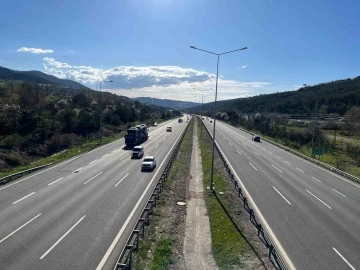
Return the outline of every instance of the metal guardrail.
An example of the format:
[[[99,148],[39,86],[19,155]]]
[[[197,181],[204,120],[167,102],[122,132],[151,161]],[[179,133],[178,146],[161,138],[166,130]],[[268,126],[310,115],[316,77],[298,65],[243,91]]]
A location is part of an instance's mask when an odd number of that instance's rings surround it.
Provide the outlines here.
[[[245,210],[249,213],[250,220],[257,230],[257,234],[259,238],[262,242],[268,249],[268,257],[276,269],[285,270],[290,269],[285,262],[269,234],[266,230],[264,226],[262,225],[261,220],[258,213],[254,209],[253,205],[251,203],[244,194],[243,189],[241,188],[239,183],[232,172],[227,160],[224,154],[216,142],[215,141],[215,146],[218,153],[226,170],[231,181],[234,185],[235,189],[238,193],[239,198],[243,201],[243,206]],[[213,137],[208,129],[204,124],[204,126],[208,133],[211,138]],[[201,125],[203,125],[203,123],[200,118]]]
[[[345,172],[329,165],[318,160],[308,156],[290,148],[266,138],[261,138],[265,141],[285,150],[291,153],[309,161],[329,170],[338,174],[345,177],[350,180],[357,183],[360,183],[360,178]],[[242,128],[237,128],[239,129],[246,133],[251,134],[250,132]]]
[[[122,251],[114,268],[114,270],[125,269],[131,269],[132,265],[132,253],[137,250],[138,250],[140,237],[144,238],[145,232],[145,226],[149,226],[151,219],[151,215],[153,215],[157,202],[160,198],[160,193],[163,191],[165,182],[167,181],[171,167],[178,152],[184,137],[190,124],[190,121],[173,151],[158,181],[144,208],[125,245]]]
[[[54,163],[50,163],[43,165],[39,166],[26,170],[13,174],[6,176],[2,178],[0,178],[0,185],[2,185],[7,183],[24,175],[48,166],[52,165]]]

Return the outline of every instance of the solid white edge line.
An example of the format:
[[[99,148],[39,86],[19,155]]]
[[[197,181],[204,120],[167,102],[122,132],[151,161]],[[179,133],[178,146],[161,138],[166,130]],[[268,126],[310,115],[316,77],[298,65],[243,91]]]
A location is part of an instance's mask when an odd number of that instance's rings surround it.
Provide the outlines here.
[[[274,165],[272,163],[271,165],[280,172],[283,173],[283,171],[282,171]]]
[[[130,154],[128,154],[126,155],[119,159],[121,160],[128,156]]]
[[[128,217],[121,228],[119,232],[114,239],[112,243],[106,252],[104,256],[97,267],[96,270],[101,270],[105,264],[120,238],[124,232],[125,229],[128,225],[138,208],[140,204],[143,200],[145,196],[150,188],[153,182],[156,178],[160,171],[158,168],[153,177],[150,181],[148,185],[141,196]],[[186,128],[184,126],[183,130],[178,137],[160,165],[159,167],[160,169],[162,167],[167,158],[170,154],[172,150],[175,146],[180,137]]]
[[[249,163],[257,172],[257,168],[250,162]]]
[[[235,150],[240,154],[241,156],[241,152],[239,150]]]
[[[41,261],[53,248],[54,248],[75,228],[86,216],[85,214],[84,216],[71,227],[59,240],[55,242],[51,248],[46,251],[40,258]]]
[[[242,186],[244,192],[246,196],[250,202],[257,213],[261,221],[263,226],[268,230],[269,235],[274,242],[275,245],[285,261],[289,269],[294,270],[296,269],[292,262],[272,230],[264,217],[257,206],[239,177],[236,173],[234,169],[228,159],[227,159],[225,155],[224,158],[226,161],[237,180]],[[220,149],[222,153],[224,153],[223,152],[219,146]]]
[[[314,197],[325,205],[329,208],[332,209],[332,208],[320,199],[309,191],[307,189],[306,191]]]
[[[345,259],[346,258],[342,256],[342,254],[333,247],[332,247],[335,252],[344,260],[342,261],[345,261],[352,270],[357,270]]]
[[[34,220],[41,215],[41,213],[39,214],[27,222],[11,233],[1,240],[0,239],[0,243],[4,241],[11,236],[24,227]]]
[[[71,159],[56,165],[43,171],[39,172],[35,174],[20,180],[10,184],[8,184],[5,186],[1,188],[0,189],[1,190],[2,190],[9,187],[24,181],[35,176],[50,170],[66,163],[72,161],[77,158],[79,157],[74,157],[76,158]]]
[[[91,164],[97,161],[97,159],[93,161],[88,164]]]
[[[63,177],[60,178],[48,184],[49,186],[63,179]]]
[[[289,204],[291,205],[291,203],[278,191],[273,185],[273,187],[278,194]]]
[[[302,172],[304,172],[304,171],[298,168],[295,168],[298,170]]]
[[[158,143],[154,148],[156,149],[159,145]]]
[[[101,174],[103,173],[101,172],[99,173],[84,183],[84,186],[86,184]]]
[[[130,174],[128,173],[114,186],[116,187]]]
[[[36,193],[34,192],[30,194],[29,194],[22,198],[12,203],[13,204],[15,204],[21,201],[34,194]]]
[[[312,176],[313,179],[321,183],[321,181],[316,178]]]
[[[331,189],[334,191],[344,197],[347,197],[345,195],[334,189]]]
[[[80,171],[82,168],[82,167],[79,168],[73,171],[73,173]]]

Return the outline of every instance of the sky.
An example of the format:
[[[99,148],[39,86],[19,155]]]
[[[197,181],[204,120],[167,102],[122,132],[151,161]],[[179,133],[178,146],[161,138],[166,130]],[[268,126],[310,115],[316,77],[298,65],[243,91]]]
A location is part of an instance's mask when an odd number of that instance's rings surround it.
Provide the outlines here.
[[[218,100],[230,99],[299,89],[303,84],[312,85],[340,79],[353,78],[360,75],[360,0],[333,1],[329,0],[142,0],[109,0],[105,1],[65,0],[14,0],[0,2],[0,66],[18,70],[37,70],[59,77],[77,81],[98,91],[101,80],[102,90],[130,97],[149,97],[200,102],[202,89],[205,103],[215,99],[217,56],[189,47],[193,46],[216,53],[221,53],[247,47],[248,49],[219,56]]]

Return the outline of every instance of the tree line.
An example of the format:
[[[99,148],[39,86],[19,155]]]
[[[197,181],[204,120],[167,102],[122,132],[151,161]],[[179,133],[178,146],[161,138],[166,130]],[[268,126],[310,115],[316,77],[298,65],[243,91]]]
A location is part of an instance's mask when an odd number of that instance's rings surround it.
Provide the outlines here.
[[[5,81],[0,83],[0,169],[25,163],[35,157],[47,156],[76,144],[80,144],[87,140],[98,137],[100,117],[102,122],[104,136],[110,136],[125,130],[130,126],[141,122],[149,125],[156,121],[161,119],[165,120],[180,115],[180,111],[169,111],[164,108],[140,103],[131,99],[106,92],[101,93],[91,90],[75,90],[59,86],[43,85],[32,83]],[[16,154],[20,158],[14,159],[8,158]]]

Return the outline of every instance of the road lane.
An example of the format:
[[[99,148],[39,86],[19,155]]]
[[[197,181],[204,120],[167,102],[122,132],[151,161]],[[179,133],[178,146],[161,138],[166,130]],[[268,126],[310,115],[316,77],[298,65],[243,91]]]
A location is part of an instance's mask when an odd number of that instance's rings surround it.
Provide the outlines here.
[[[54,169],[56,176],[44,177],[39,181],[30,182],[24,181],[7,189],[0,190],[0,195],[3,206],[0,210],[0,239],[8,235],[17,228],[41,212],[43,214],[6,240],[6,247],[0,243],[0,263],[4,269],[20,269],[26,265],[26,269],[94,269],[100,261],[121,227],[155,172],[142,173],[140,169],[141,159],[131,159],[128,151],[122,149],[114,152],[110,147],[108,153],[94,152],[88,156],[87,163],[76,174],[68,168],[66,176],[62,170],[62,179],[56,182],[59,173]],[[164,126],[159,128],[144,145],[146,154],[155,155],[159,164],[165,158],[176,139],[186,125],[173,122],[173,132],[166,133]],[[86,216],[67,237],[63,238],[54,248],[43,257],[42,257],[82,216]],[[26,204],[21,203],[13,205],[14,197],[20,198],[24,191],[26,196],[29,192],[36,192],[26,200]],[[164,140],[160,147],[154,148],[162,140]],[[79,163],[74,165],[75,169],[80,168]],[[91,160],[98,160],[90,165]],[[170,124],[165,122],[165,126]]]
[[[360,259],[356,250],[360,250],[360,214],[358,200],[359,192],[357,187],[348,188],[352,185],[327,172],[309,164],[287,152],[281,150],[267,143],[253,143],[249,140],[250,136],[218,121],[217,130],[226,135],[226,140],[217,134],[217,141],[227,157],[242,180],[273,230],[295,265],[300,269],[345,269],[343,262],[332,250],[332,246],[337,245],[355,267],[360,265]],[[355,197],[354,201],[349,200],[333,191],[333,184],[338,192],[346,190]],[[292,203],[288,206],[272,187],[280,188],[283,195]],[[262,148],[264,155],[259,156],[253,153]],[[255,165],[258,171],[249,170],[250,164]],[[313,176],[320,178],[322,182],[314,181]],[[206,120],[205,125],[212,128],[209,124]],[[331,209],[324,205],[321,201],[325,202]],[[237,154],[238,149],[243,155]],[[230,140],[233,146],[228,145]],[[327,178],[333,178],[330,182]],[[318,199],[311,195],[315,195]]]

